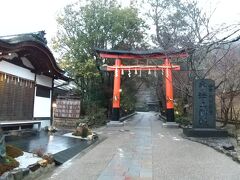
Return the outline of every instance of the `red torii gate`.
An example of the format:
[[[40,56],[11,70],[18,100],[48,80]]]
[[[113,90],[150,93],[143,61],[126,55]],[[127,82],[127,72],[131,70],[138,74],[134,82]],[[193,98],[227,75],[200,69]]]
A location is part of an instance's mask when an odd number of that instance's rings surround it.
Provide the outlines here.
[[[172,65],[170,61],[171,58],[186,58],[188,55],[185,50],[169,51],[156,50],[140,52],[134,51],[126,51],[112,50],[100,49],[96,49],[96,51],[100,56],[102,58],[106,58],[115,59],[115,66],[103,66],[102,69],[108,71],[114,71],[114,83],[112,111],[112,121],[119,121],[120,117],[119,112],[120,114],[120,93],[121,75],[121,71],[128,71],[132,70],[136,71],[141,70],[153,71],[160,70],[164,70],[165,74],[166,97],[166,112],[167,122],[174,122],[174,108],[173,95],[172,74],[172,70],[180,70],[180,65]],[[164,65],[139,65],[127,66],[121,64],[121,59],[164,59]]]

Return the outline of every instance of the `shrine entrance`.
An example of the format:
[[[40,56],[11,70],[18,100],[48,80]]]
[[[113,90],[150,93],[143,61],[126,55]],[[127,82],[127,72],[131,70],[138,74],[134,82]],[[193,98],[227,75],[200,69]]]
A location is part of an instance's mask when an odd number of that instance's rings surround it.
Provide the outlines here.
[[[120,117],[120,104],[121,82],[121,76],[126,70],[131,75],[131,71],[139,72],[141,77],[141,71],[153,71],[155,72],[160,70],[164,72],[163,73],[165,81],[166,95],[166,114],[167,122],[174,122],[174,108],[173,89],[172,74],[172,70],[180,70],[180,65],[174,65],[171,63],[171,59],[176,58],[186,58],[188,55],[185,50],[169,51],[156,50],[148,51],[123,51],[117,50],[95,49],[101,58],[107,58],[115,60],[115,65],[111,66],[106,65],[102,67],[103,70],[108,71],[114,71],[114,86],[113,91],[112,114],[112,121],[119,121]],[[124,65],[121,61],[122,59],[133,60],[146,60],[150,59],[152,60],[156,60],[160,59],[164,61],[164,63],[160,65]]]

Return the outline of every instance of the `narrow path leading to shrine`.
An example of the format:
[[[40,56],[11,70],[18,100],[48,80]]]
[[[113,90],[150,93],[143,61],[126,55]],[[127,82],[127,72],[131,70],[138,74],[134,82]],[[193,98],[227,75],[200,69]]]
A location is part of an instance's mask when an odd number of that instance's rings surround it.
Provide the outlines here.
[[[109,138],[83,154],[81,153],[71,160],[40,179],[88,180],[92,179],[105,180],[133,180],[138,179],[173,180],[178,179],[185,180],[221,179],[238,180],[240,176],[240,165],[233,161],[228,157],[204,145],[193,142],[182,138],[182,130],[177,128],[166,128],[162,126],[162,122],[158,118],[157,114],[153,112],[148,112],[144,113],[139,113],[133,117],[126,123],[124,127],[107,127],[98,129],[98,133]]]

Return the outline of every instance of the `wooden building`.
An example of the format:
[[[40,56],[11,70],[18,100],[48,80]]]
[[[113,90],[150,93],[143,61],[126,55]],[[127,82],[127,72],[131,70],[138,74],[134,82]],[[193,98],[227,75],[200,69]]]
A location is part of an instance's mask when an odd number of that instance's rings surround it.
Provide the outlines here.
[[[60,79],[66,81],[70,79],[64,75],[64,71],[59,68],[53,55],[47,45],[46,39],[44,37],[45,32],[41,31],[41,32],[8,36],[0,37],[0,122],[11,121],[26,121],[30,120],[32,121],[36,120],[41,121],[41,126],[43,127],[50,124],[52,117],[52,96],[54,84],[54,79]]]

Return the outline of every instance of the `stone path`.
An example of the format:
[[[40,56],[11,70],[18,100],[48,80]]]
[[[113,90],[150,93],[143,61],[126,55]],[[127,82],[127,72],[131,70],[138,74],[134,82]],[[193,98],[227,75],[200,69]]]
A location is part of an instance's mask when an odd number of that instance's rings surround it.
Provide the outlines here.
[[[111,127],[99,129],[99,133],[108,137],[106,140],[84,154],[82,153],[76,156],[75,158],[54,170],[55,171],[40,178],[41,179],[72,180],[140,180],[144,179],[165,180],[240,180],[240,165],[233,161],[228,157],[206,146],[181,138],[182,129],[164,128],[155,113],[148,112],[146,113],[139,113],[133,117],[124,127]]]

